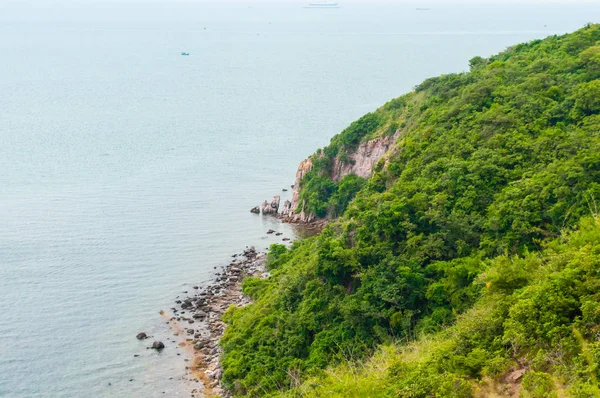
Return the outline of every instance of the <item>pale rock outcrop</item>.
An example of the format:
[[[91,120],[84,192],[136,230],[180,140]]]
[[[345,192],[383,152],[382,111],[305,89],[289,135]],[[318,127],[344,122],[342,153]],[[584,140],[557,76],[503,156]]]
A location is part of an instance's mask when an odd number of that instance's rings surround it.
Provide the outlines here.
[[[295,184],[294,182],[293,189],[291,207],[290,209],[294,212],[298,209],[299,203],[299,198],[301,187],[301,182],[305,175],[311,171],[313,166],[312,159],[308,158],[301,162],[297,170]]]
[[[283,205],[281,209],[280,214],[283,216],[289,215],[291,210],[291,207],[292,203],[288,200],[286,200]]]
[[[345,163],[336,157],[333,161],[332,169],[330,177],[333,181],[338,182],[346,175],[353,174],[363,178],[370,178],[372,174],[373,168],[388,150],[400,135],[400,131],[396,131],[395,135],[384,137],[379,137],[369,141],[361,143],[355,151],[347,153],[350,161]]]
[[[280,202],[280,196],[278,195],[274,197],[270,203],[269,202],[265,200],[262,205],[262,213],[265,214],[277,214],[279,210]]]
[[[284,222],[293,223],[310,223],[315,221],[316,217],[312,214],[307,214],[304,210],[302,205],[302,210],[297,214],[291,207],[292,204],[290,202],[290,206],[286,212],[279,213],[281,218],[282,218]]]
[[[303,210],[296,214],[297,209],[300,207],[299,198],[301,186],[300,183],[304,177],[313,168],[312,159],[309,158],[301,162],[297,170],[295,183],[293,184],[292,202],[286,201],[279,216],[286,222],[293,223],[305,223],[312,222],[315,217],[311,215],[307,215]]]
[[[270,211],[269,207],[270,207],[269,203],[266,199],[265,201],[263,201],[260,207],[261,208],[261,212],[264,213],[266,208],[267,211]]]

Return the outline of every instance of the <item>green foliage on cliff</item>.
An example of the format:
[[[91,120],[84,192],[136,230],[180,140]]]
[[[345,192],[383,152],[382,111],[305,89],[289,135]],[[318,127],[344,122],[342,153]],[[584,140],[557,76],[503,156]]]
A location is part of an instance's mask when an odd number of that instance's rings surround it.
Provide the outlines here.
[[[365,184],[367,180],[352,174],[344,176],[338,183],[331,180],[326,174],[318,172],[316,168],[309,172],[304,180],[302,189],[299,196],[300,202],[305,204],[304,209],[308,214],[312,213],[318,217],[322,218],[328,215],[334,216],[338,216],[342,214],[356,194]]]
[[[340,150],[350,150],[354,149],[363,141],[367,138],[374,138],[369,136],[376,131],[380,125],[382,119],[378,113],[369,113],[351,124],[351,125],[339,134],[333,137],[329,146],[323,149],[324,155],[327,157],[331,158],[337,155]]]
[[[297,242],[289,251],[277,250],[270,262],[273,276],[266,280],[248,279],[243,287],[256,301],[249,307],[228,310],[225,319],[229,324],[222,342],[224,350],[224,381],[239,395],[258,396],[292,389],[290,394],[342,395],[340,388],[356,388],[356,396],[387,395],[412,397],[441,396],[474,396],[487,379],[491,389],[511,368],[529,370],[521,385],[529,396],[539,396],[558,384],[579,397],[596,393],[600,351],[596,331],[600,326],[598,261],[600,229],[595,221],[582,221],[582,231],[566,236],[585,216],[596,215],[596,201],[600,196],[600,26],[592,25],[572,34],[518,45],[488,59],[473,58],[470,72],[427,79],[414,92],[391,101],[335,140],[338,151],[370,135],[400,128],[403,136],[390,151],[387,167],[380,166],[365,184],[350,179],[335,185],[324,172],[332,160],[325,150],[313,159],[315,165],[300,197],[322,205],[314,209],[327,213],[333,196],[345,214],[328,225],[320,236]],[[388,346],[371,360],[386,362],[380,375],[351,365],[373,352],[380,345]],[[323,369],[332,364],[341,364],[338,369],[324,375]],[[364,380],[364,387],[353,385],[352,380]]]

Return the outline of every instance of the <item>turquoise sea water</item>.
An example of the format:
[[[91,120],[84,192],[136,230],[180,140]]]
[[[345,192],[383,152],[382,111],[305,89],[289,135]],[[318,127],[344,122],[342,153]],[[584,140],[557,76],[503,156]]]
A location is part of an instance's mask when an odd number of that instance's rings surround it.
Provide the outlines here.
[[[269,227],[294,237],[291,227],[249,213],[248,209],[292,184],[298,163],[356,118],[407,91],[429,76],[466,70],[470,57],[496,53],[511,44],[577,29],[600,13],[600,5],[521,5],[499,6],[428,4],[429,11],[416,11],[426,3],[374,5],[341,2],[338,10],[303,9],[304,2],[238,3],[107,1],[4,1],[0,1],[0,308],[0,397],[128,397],[189,396],[190,384],[182,380],[186,364],[168,339],[169,331],[158,311],[169,308],[176,295],[212,277],[214,267],[226,264],[230,255],[251,244],[264,248],[279,238],[264,234]],[[134,335],[143,330],[168,343],[161,355],[148,349]]]

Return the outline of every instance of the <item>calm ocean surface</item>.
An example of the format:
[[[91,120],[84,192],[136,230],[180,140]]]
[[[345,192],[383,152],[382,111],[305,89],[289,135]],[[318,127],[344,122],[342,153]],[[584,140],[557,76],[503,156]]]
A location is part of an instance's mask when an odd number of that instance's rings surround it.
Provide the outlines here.
[[[531,5],[491,6],[418,4],[432,9],[418,12],[412,4],[368,6],[349,2],[334,10],[304,9],[304,2],[206,4],[197,2],[75,1],[61,3],[0,0],[0,308],[0,397],[128,397],[189,396],[190,384],[181,380],[187,365],[167,337],[170,333],[158,311],[169,308],[176,297],[191,286],[210,279],[215,267],[226,264],[230,256],[252,243],[261,249],[278,240],[265,234],[270,227],[293,237],[291,227],[248,213],[248,209],[292,184],[298,163],[357,118],[433,75],[466,70],[470,57],[496,53],[511,44],[574,30],[600,15],[600,5]],[[166,342],[168,347],[159,355],[134,338],[142,330]]]

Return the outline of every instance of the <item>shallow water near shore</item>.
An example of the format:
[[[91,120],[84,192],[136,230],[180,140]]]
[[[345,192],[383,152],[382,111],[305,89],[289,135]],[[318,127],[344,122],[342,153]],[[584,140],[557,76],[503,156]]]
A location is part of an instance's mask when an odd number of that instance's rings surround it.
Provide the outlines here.
[[[495,53],[512,44],[577,29],[600,12],[600,4],[504,6],[431,5],[429,11],[418,11],[410,4],[371,6],[348,2],[333,10],[304,9],[304,3],[229,3],[220,5],[198,2],[100,2],[0,2],[0,224],[0,397],[131,397],[190,396],[190,383],[184,379],[187,354],[168,341],[171,332],[158,311],[170,309],[177,295],[213,278],[215,270],[250,244],[263,251],[269,244],[297,236],[293,226],[280,224],[276,219],[249,214],[249,209],[276,194],[289,195],[298,163],[363,114],[408,91],[429,76],[467,70],[470,57]],[[134,339],[140,330],[166,342],[161,354],[145,348],[152,342]],[[269,228],[283,232],[283,236],[266,235]]]

